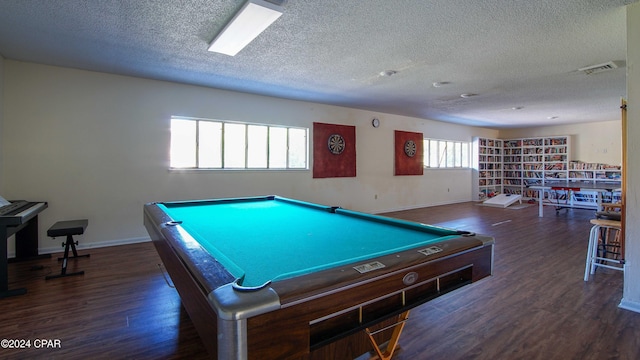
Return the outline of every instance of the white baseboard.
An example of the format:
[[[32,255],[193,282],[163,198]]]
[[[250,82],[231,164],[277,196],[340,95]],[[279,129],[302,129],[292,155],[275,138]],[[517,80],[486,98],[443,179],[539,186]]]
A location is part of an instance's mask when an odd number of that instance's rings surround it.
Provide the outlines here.
[[[85,243],[80,242],[77,247],[78,250],[86,249],[107,247],[114,246],[146,242],[150,241],[150,238],[146,237],[142,237],[138,238],[120,239],[99,242]],[[58,246],[47,247],[38,249],[39,254],[47,254],[63,252],[64,250],[63,246],[58,245]],[[15,250],[8,253],[8,258],[15,257]],[[59,243],[62,244],[63,240]]]
[[[454,200],[450,201],[434,203],[418,205],[388,209],[374,211],[373,214],[381,214],[391,212],[395,212],[408,210],[412,210],[421,208],[425,208],[438,206],[455,204],[460,203],[469,202],[469,200]]]
[[[620,308],[638,313],[640,313],[640,303],[632,301],[626,300],[623,298],[618,306]]]

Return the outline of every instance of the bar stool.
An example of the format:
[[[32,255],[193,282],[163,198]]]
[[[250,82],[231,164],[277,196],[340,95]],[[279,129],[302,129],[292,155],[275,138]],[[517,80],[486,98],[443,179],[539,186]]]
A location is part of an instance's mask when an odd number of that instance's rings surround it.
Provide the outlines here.
[[[584,281],[589,281],[589,275],[594,274],[596,267],[603,267],[616,270],[624,271],[624,263],[623,254],[621,254],[621,222],[616,220],[604,219],[593,219],[589,222],[594,225],[591,229],[590,234],[585,267]],[[610,265],[607,263],[614,263],[620,266]]]
[[[65,248],[63,259],[62,257],[57,260],[62,260],[62,264],[61,273],[57,275],[50,275],[45,277],[46,280],[56,278],[84,274],[84,271],[80,271],[71,273],[66,273],[69,256],[69,248],[71,247],[73,254],[72,258],[85,257],[89,257],[89,254],[82,255],[78,255],[76,248],[77,241],[74,242],[73,235],[80,235],[84,233],[84,231],[88,225],[88,220],[84,219],[79,220],[61,221],[57,222],[47,230],[47,236],[54,238],[60,236],[66,236],[66,242],[62,243]]]

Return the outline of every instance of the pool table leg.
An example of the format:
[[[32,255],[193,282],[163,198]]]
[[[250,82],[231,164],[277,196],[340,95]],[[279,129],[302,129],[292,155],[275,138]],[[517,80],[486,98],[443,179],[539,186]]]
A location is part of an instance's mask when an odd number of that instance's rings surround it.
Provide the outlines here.
[[[248,359],[247,342],[247,319],[227,320],[218,318],[217,324],[218,332],[218,359],[238,359],[243,360]]]
[[[217,335],[218,359],[236,359],[243,360],[248,358],[248,331],[247,319],[251,318],[255,316],[272,312],[280,309],[281,307],[278,295],[274,290],[269,287],[265,287],[259,290],[247,292],[239,291],[235,290],[233,284],[230,283],[219,287],[210,293],[207,297],[210,303],[216,311],[217,317]]]
[[[396,323],[382,329],[372,332],[368,328],[365,330],[374,349],[377,355],[370,359],[390,360],[393,356],[394,352],[395,351],[401,334],[409,315],[410,310],[408,310],[398,315],[398,320]],[[384,351],[382,351],[373,336],[377,333],[392,328],[390,327],[394,327],[393,333]]]

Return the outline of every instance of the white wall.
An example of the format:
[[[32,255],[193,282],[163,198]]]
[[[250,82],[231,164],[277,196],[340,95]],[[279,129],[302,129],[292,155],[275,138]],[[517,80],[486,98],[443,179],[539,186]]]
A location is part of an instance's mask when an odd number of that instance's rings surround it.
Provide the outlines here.
[[[626,247],[626,258],[624,288],[623,297],[620,306],[624,308],[640,312],[640,258],[640,197],[640,149],[640,145],[636,139],[640,138],[640,67],[640,17],[640,3],[635,3],[627,7],[627,100],[628,104],[627,121],[627,161],[628,167],[626,175],[627,186],[625,203],[626,209],[625,235]]]
[[[512,129],[508,129],[500,130],[500,138],[504,139],[542,136],[571,135],[571,160],[577,160],[594,163],[604,163],[614,165],[621,165],[622,153],[621,141],[622,133],[621,121],[620,118],[610,121],[569,125],[548,126],[532,128]]]
[[[471,141],[473,136],[497,137],[497,131],[332,106],[258,96],[186,85],[4,60],[4,134],[1,151],[6,155],[2,169],[5,197],[49,201],[49,208],[40,215],[40,249],[58,249],[44,233],[53,222],[65,219],[89,218],[89,227],[82,242],[86,245],[139,241],[148,238],[142,223],[143,203],[154,201],[274,194],[370,212],[377,212],[465,201],[470,199],[471,170],[428,171],[422,176],[393,177],[393,130],[418,131],[429,137]],[[304,126],[311,128],[313,122],[356,125],[357,178],[312,179],[312,171],[206,171],[168,172],[169,118],[173,115]],[[376,115],[383,124],[377,129],[371,128],[370,121]]]

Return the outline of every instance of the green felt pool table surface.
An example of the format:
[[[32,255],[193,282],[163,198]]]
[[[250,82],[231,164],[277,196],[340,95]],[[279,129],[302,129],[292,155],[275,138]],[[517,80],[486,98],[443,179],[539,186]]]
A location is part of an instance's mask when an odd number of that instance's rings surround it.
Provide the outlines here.
[[[229,272],[239,279],[242,286],[259,287],[271,281],[276,281],[361,261],[417,247],[422,247],[460,235],[458,231],[319,205],[272,196],[237,200],[231,199],[179,203],[179,202],[158,204],[172,219],[178,222],[197,242],[226,267]]]

